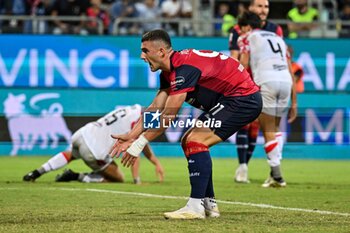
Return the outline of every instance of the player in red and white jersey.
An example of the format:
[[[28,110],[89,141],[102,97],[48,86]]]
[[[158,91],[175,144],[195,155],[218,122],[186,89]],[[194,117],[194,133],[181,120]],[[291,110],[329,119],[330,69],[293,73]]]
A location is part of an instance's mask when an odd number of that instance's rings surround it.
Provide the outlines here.
[[[254,29],[239,37],[238,44],[240,49],[240,53],[245,57],[244,62],[248,62],[250,67],[252,71],[254,82],[259,86],[267,82],[276,81],[284,82],[292,84],[292,78],[285,78],[291,76],[289,71],[288,62],[289,58],[287,55],[287,46],[282,38],[275,33],[262,30],[258,29]],[[246,58],[248,53],[249,55],[249,62]],[[239,60],[242,62],[242,59]],[[248,66],[248,63],[245,64]]]
[[[110,136],[113,134],[124,134],[130,131],[139,119],[141,114],[141,106],[137,104],[136,105],[117,108],[104,116],[93,122],[87,124],[75,132],[72,137],[72,141],[71,150],[59,153],[46,162],[39,168],[29,173],[23,177],[23,181],[33,181],[40,177],[42,174],[59,169],[65,166],[70,162],[77,159],[81,159],[93,170],[93,174],[76,173],[69,169],[57,177],[55,181],[65,181],[78,180],[84,182],[123,182],[125,177],[109,154],[109,148],[113,146],[115,140]],[[163,179],[163,169],[160,163],[152,151],[148,144],[144,150],[145,155],[156,167],[156,172],[162,181]],[[139,172],[139,159],[132,168],[132,173],[135,183],[140,183]]]
[[[250,66],[253,73],[254,81],[259,85],[263,99],[263,109],[261,114],[258,119],[260,123],[265,140],[265,150],[271,170],[269,179],[264,182],[263,187],[285,187],[287,183],[283,180],[280,167],[280,162],[282,155],[282,146],[276,139],[276,132],[279,132],[279,125],[283,113],[287,108],[292,93],[292,107],[289,113],[289,122],[293,121],[296,116],[296,102],[295,85],[290,70],[291,69],[290,60],[287,54],[287,46],[281,37],[272,32],[261,30],[261,21],[258,15],[246,11],[238,20],[241,29],[245,34],[241,36],[238,40],[241,55],[240,58],[241,63],[246,67]]]
[[[149,64],[151,71],[161,70],[160,79],[160,89],[148,109],[153,111],[151,121],[159,118],[156,128],[144,128],[141,121],[126,135],[114,135],[118,139],[110,154],[118,155],[123,152],[122,163],[127,166],[132,165],[145,145],[163,133],[167,126],[159,123],[164,121],[168,122],[174,120],[179,110],[185,101],[195,107],[201,109],[205,112],[197,119],[198,124],[189,129],[181,139],[181,145],[188,162],[188,169],[191,187],[191,194],[186,206],[176,211],[164,213],[165,218],[178,219],[203,219],[206,215],[210,217],[219,217],[219,211],[216,204],[212,179],[212,163],[209,151],[209,147],[226,140],[239,129],[257,118],[261,111],[262,103],[260,92],[248,73],[238,61],[218,52],[189,49],[177,52],[173,50],[170,37],[165,30],[153,30],[143,35],[141,42],[141,58]],[[146,117],[142,123],[146,123]],[[205,124],[215,122],[215,124]]]
[[[235,181],[241,183],[249,183],[248,174],[248,164],[253,154],[255,148],[258,135],[259,131],[259,124],[258,120],[257,120],[241,128],[236,135],[236,143],[239,165],[235,173]],[[258,15],[262,21],[262,30],[273,32],[283,38],[283,31],[280,25],[278,25],[268,20],[269,8],[270,5],[268,0],[251,0],[249,6],[248,10]],[[242,33],[240,28],[237,23],[230,31],[229,40],[229,47],[230,53],[233,58],[239,59],[239,47],[237,43],[238,38]],[[278,138],[283,140],[282,137],[278,137]],[[250,68],[247,69],[251,72]]]

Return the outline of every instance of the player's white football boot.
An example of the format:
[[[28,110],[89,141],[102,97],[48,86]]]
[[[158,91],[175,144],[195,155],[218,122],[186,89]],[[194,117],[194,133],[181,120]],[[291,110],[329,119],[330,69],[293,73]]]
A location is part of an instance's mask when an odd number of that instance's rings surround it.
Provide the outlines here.
[[[236,170],[235,176],[234,178],[235,182],[240,183],[250,183],[249,179],[248,178],[248,168],[247,164],[240,164],[238,168]]]
[[[220,213],[218,207],[218,206],[215,199],[213,198],[205,198],[204,201],[205,214],[208,218],[209,217],[215,218],[220,217]]]
[[[203,208],[203,211],[196,211],[192,209],[186,205],[186,206],[178,210],[172,212],[168,212],[164,213],[164,217],[167,219],[182,219],[186,220],[197,219],[204,219],[205,217],[205,213]]]
[[[279,181],[275,180],[274,178],[270,176],[262,185],[262,187],[266,188],[273,187],[273,188],[286,187],[287,185],[287,184],[283,179],[283,178]]]

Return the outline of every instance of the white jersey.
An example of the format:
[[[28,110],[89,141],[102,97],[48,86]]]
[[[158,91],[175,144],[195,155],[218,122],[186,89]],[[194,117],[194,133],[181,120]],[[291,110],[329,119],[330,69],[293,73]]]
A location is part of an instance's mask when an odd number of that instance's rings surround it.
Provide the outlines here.
[[[250,53],[250,66],[252,71],[253,77],[255,82],[259,85],[266,82],[274,81],[287,82],[292,83],[291,75],[290,75],[288,67],[288,60],[287,47],[284,41],[281,37],[276,34],[272,32],[261,30],[254,30],[244,35],[240,36],[238,40],[238,44],[240,48],[241,53]]]
[[[108,154],[110,149],[113,145],[115,141],[111,136],[111,134],[126,134],[132,129],[133,125],[137,122],[141,115],[141,106],[136,104],[136,105],[119,108],[107,114],[96,121],[88,124],[81,128],[82,135],[86,144],[90,150],[97,160],[102,159]]]

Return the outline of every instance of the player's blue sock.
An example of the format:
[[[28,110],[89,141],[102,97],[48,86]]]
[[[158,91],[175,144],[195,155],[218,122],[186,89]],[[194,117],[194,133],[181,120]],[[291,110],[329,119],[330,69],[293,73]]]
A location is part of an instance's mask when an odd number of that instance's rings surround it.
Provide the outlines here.
[[[237,132],[236,137],[236,143],[238,156],[239,162],[240,164],[247,163],[247,158],[248,140],[248,131],[245,129],[241,129]]]
[[[249,136],[248,138],[249,144],[248,142],[248,147],[246,157],[247,163],[247,165],[252,156],[255,148],[256,146],[257,137],[254,136],[254,137]]]
[[[212,170],[212,162],[210,156],[209,151],[204,151],[193,154],[192,154],[187,157],[189,174],[191,186],[191,193],[190,197],[193,198],[203,198],[207,196],[206,193],[207,193],[208,183],[211,176]],[[213,193],[213,187],[212,187],[208,191]],[[211,187],[212,183],[211,181]]]
[[[213,198],[215,197],[212,178],[212,174],[211,172],[209,179],[207,188],[206,192],[205,197]]]

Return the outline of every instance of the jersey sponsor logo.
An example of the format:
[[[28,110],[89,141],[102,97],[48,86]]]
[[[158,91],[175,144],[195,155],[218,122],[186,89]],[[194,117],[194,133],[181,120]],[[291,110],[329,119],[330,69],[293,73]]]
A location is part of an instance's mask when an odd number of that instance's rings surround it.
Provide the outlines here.
[[[273,69],[279,71],[286,70],[287,68],[287,66],[285,65],[280,65],[274,64],[273,67]]]
[[[174,81],[170,81],[172,82],[170,83],[171,87],[173,90],[177,90],[181,85],[185,83],[185,78],[182,76],[177,76]]]

